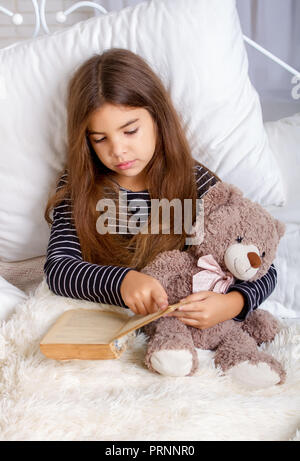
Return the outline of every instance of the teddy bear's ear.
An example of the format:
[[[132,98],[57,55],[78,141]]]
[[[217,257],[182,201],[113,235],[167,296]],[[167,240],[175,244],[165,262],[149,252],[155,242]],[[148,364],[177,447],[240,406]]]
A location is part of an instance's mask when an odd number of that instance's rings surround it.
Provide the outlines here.
[[[215,209],[219,208],[219,207],[230,203],[231,204],[240,201],[243,196],[243,194],[237,187],[225,182],[220,181],[215,185],[209,189],[209,191],[205,194],[204,199],[204,206],[205,214],[208,215]]]
[[[286,227],[284,223],[276,219],[275,220],[275,224],[279,238],[279,239],[283,237],[284,233],[285,233]]]

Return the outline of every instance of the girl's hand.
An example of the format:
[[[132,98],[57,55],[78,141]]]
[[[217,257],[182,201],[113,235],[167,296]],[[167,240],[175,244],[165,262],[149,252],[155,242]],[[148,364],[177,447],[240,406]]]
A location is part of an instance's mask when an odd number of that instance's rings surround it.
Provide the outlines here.
[[[153,277],[131,269],[125,276],[121,284],[120,292],[124,302],[135,314],[145,315],[157,312],[160,309],[168,307],[168,297],[163,287],[159,281]]]
[[[183,299],[179,302],[189,302],[189,303],[180,307],[175,311],[166,316],[175,316],[187,325],[202,329],[210,328],[218,323],[234,318],[240,313],[244,305],[244,298],[242,294],[236,291],[225,294],[221,294],[209,291],[202,291],[192,294]]]

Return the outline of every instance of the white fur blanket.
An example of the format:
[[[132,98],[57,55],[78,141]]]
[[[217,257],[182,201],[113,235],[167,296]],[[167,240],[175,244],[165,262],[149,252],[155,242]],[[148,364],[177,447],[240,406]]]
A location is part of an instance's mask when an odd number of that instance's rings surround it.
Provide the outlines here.
[[[136,440],[168,441],[237,440],[299,440],[300,400],[300,326],[282,322],[282,329],[271,344],[260,346],[283,362],[287,371],[286,384],[259,391],[247,391],[232,384],[229,377],[223,376],[213,363],[213,352],[200,353],[201,366],[194,376],[181,378],[166,377],[151,373],[143,364],[145,349],[145,336],[141,333],[130,339],[127,351],[118,360],[90,361],[54,361],[43,356],[39,349],[39,342],[50,326],[62,312],[70,308],[121,309],[114,307],[53,295],[44,280],[26,301],[20,303],[14,315],[6,322],[1,322],[0,335],[0,440],[48,440],[105,440],[109,441]]]

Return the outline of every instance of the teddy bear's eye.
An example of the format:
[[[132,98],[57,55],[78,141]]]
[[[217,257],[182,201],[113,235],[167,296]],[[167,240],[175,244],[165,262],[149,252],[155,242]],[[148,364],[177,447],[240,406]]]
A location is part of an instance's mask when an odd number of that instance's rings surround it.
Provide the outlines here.
[[[243,239],[243,237],[239,236],[238,236],[236,240],[238,243],[241,243]]]
[[[263,257],[265,257],[265,251],[263,251],[261,255]]]

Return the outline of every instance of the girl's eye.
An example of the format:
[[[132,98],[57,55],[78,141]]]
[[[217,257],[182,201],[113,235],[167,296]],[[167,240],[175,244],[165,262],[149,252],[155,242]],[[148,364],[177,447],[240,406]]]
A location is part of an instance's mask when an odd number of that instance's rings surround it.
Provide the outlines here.
[[[124,132],[124,133],[128,135],[132,135],[136,133],[137,133],[138,129],[138,128],[132,131],[130,131]],[[102,138],[99,140],[94,140],[95,143],[99,143],[103,141],[104,140],[106,139],[104,138],[106,137]]]
[[[243,239],[243,237],[239,236],[238,236],[236,240],[238,243],[241,243]]]
[[[130,131],[124,133],[127,134],[131,135],[137,132],[138,130],[138,128],[135,128],[137,129]]]
[[[265,257],[265,252],[266,251],[262,252],[261,256],[264,257]]]

